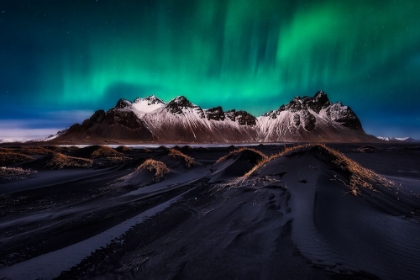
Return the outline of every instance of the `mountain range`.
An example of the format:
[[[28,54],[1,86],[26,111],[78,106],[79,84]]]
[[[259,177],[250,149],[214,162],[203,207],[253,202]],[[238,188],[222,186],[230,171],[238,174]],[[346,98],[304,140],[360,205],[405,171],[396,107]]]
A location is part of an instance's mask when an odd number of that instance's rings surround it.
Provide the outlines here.
[[[282,105],[277,109],[256,117],[246,111],[233,109],[225,111],[220,106],[204,110],[181,95],[166,103],[154,95],[143,98],[136,98],[133,102],[120,98],[114,108],[107,111],[99,110],[80,124],[76,124],[52,137],[49,141],[57,143],[81,143],[91,144],[107,142],[113,143],[223,143],[290,142],[308,141],[335,142],[374,142],[379,140],[365,133],[359,119],[351,108],[340,103],[332,103],[323,91],[319,91],[312,97],[296,97],[286,105]]]
[[[410,137],[387,137],[377,136],[378,139],[383,141],[392,142],[406,142],[410,143],[415,142],[419,142],[419,141],[414,139]]]

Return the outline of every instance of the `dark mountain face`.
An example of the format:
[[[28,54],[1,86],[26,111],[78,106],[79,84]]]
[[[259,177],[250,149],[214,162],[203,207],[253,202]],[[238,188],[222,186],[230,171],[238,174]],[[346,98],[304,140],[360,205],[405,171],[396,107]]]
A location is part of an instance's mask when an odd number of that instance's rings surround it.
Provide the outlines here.
[[[236,110],[233,109],[225,112],[225,116],[231,120],[231,121],[235,121],[236,119]]]
[[[257,122],[257,119],[252,115],[245,111],[241,110],[237,111],[234,109],[225,112],[226,117],[235,122],[237,122],[241,125],[255,126]]]
[[[152,133],[147,128],[141,120],[131,111],[124,111],[113,109],[105,113],[103,110],[98,110],[88,119],[84,121],[81,125],[77,124],[70,127],[61,137],[66,140],[71,140],[75,142],[79,141],[82,143],[91,139],[107,139],[126,140],[143,139],[147,141],[151,141],[155,140]]]
[[[245,111],[241,110],[236,112],[235,113],[235,118],[237,122],[241,125],[254,126],[256,125],[257,119],[252,115]]]
[[[205,111],[206,116],[208,120],[224,121],[225,119],[225,114],[223,111],[222,107],[218,106],[219,107],[211,108]]]
[[[130,101],[120,98],[122,99],[119,99],[115,107],[114,108],[118,109],[129,108],[133,105],[132,104]]]
[[[81,124],[72,125],[66,132],[61,132],[54,141],[58,142],[70,140],[74,142],[101,141],[114,141],[160,142],[164,143],[179,142],[206,143],[233,142],[268,142],[291,141],[361,141],[365,142],[378,140],[376,138],[366,135],[363,130],[360,121],[351,108],[340,103],[331,103],[325,93],[321,91],[310,97],[296,97],[286,105],[280,106],[278,110],[272,110],[257,118],[245,111],[235,109],[224,112],[220,106],[205,110],[189,101],[187,98],[180,96],[166,103],[155,96],[151,96],[144,98],[137,98],[133,103],[124,99],[120,99],[114,108],[107,112],[99,110]]]
[[[302,119],[303,119],[304,125],[305,130],[310,131],[312,131],[316,126],[316,120],[315,116],[310,113],[307,111],[303,111],[301,115]]]
[[[362,130],[362,125],[360,121],[353,111],[352,111],[350,107],[346,106],[341,106],[343,105],[339,102],[340,103],[334,104],[327,109],[327,115],[331,117],[332,120],[336,122],[341,124],[346,127],[357,130]]]
[[[192,104],[189,100],[182,96],[181,96],[174,99],[167,104],[166,107],[168,111],[174,114],[183,114],[183,109],[195,109],[200,116],[201,118],[205,118],[205,115],[203,111],[199,106]]]

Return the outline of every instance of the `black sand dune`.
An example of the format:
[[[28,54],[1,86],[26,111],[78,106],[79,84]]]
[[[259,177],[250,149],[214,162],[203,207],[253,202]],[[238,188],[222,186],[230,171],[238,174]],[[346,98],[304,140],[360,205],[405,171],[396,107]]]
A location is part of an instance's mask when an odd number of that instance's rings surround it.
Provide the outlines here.
[[[154,182],[158,182],[164,180],[165,178],[173,173],[167,166],[164,162],[151,159],[147,159],[132,172],[129,174],[123,177],[118,180],[117,186],[141,186],[148,185]]]
[[[179,149],[173,148],[171,149],[162,149],[162,151],[153,155],[153,159],[155,159],[164,162],[171,170],[181,172],[196,167],[200,165],[200,163],[193,158],[185,154],[181,151]]]
[[[420,201],[409,186],[386,185],[379,181],[371,181],[371,178],[360,178],[373,184],[371,188],[359,186],[357,195],[344,195],[352,190],[349,174],[335,163],[336,158],[320,147],[315,147],[305,151],[296,151],[283,157],[276,158],[259,168],[251,181],[266,178],[263,182],[270,188],[285,187],[291,195],[290,212],[293,217],[292,238],[301,253],[313,263],[327,270],[338,272],[356,272],[387,279],[416,279],[420,272],[417,264],[420,251],[419,241],[415,236],[419,235],[420,207]],[[410,186],[419,191],[418,186]],[[244,186],[250,185],[246,182]]]
[[[261,152],[257,150],[249,148],[242,148],[231,151],[229,154],[218,159],[212,168],[213,172],[210,182],[215,182],[224,180],[243,176],[253,168],[260,162],[268,158],[267,156]]]
[[[89,159],[96,158],[116,157],[120,157],[124,155],[123,154],[109,147],[105,146],[86,146],[88,147],[81,148],[74,151],[70,154],[76,157],[89,158]]]
[[[126,153],[131,151],[131,149],[126,146],[117,146],[119,147],[115,148],[116,151],[120,153]]]
[[[121,147],[119,148],[125,150],[125,152],[120,152],[110,147],[106,146],[102,146],[96,145],[98,146],[89,146],[77,149],[69,153],[72,157],[84,158],[93,160],[93,164],[97,167],[106,167],[121,164],[131,160],[131,158],[126,154],[130,151]]]
[[[0,277],[15,279],[55,278],[64,279],[318,279],[417,279],[420,274],[420,175],[420,162],[419,151],[410,149],[410,145],[390,143],[377,145],[372,149],[367,145],[334,145],[335,151],[323,145],[308,145],[298,148],[279,146],[260,146],[235,152],[228,148],[178,149],[186,156],[201,164],[188,166],[183,156],[170,156],[170,149],[153,149],[147,152],[140,149],[125,150],[124,154],[133,160],[105,168],[42,170],[25,180],[0,183]],[[157,164],[144,164],[149,158],[166,166],[161,172]],[[398,172],[393,164],[399,164],[404,172]],[[67,156],[73,156],[70,151],[60,150]],[[373,151],[365,152],[366,147]]]
[[[93,160],[84,158],[70,156],[56,152],[58,153],[49,154],[41,157],[35,160],[21,164],[21,167],[26,168],[38,170],[47,169],[55,169],[78,168],[88,168],[93,166]]]

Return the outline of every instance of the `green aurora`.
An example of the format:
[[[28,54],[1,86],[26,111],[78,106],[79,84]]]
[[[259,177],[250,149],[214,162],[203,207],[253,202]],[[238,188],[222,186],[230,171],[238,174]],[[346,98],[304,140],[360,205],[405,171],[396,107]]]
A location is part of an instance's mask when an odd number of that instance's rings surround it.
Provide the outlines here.
[[[10,105],[18,102],[35,113],[42,110],[108,109],[121,97],[128,99],[154,94],[167,101],[181,94],[205,108],[220,105],[225,109],[244,109],[257,115],[286,103],[295,96],[312,95],[321,88],[328,93],[332,102],[340,101],[352,107],[360,117],[368,133],[403,133],[420,138],[419,94],[420,90],[420,1],[370,0],[339,1],[209,0],[88,1],[21,1],[0,3],[0,31],[2,35],[0,52],[0,92],[3,100],[1,120],[14,113],[14,118],[21,118],[21,112],[10,109]],[[70,122],[81,122],[78,118]]]

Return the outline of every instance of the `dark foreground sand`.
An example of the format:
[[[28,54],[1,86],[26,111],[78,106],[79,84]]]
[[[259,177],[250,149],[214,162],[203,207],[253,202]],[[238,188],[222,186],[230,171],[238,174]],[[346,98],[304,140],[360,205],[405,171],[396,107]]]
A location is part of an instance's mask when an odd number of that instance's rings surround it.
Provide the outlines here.
[[[54,278],[75,279],[85,278],[112,279],[420,279],[420,148],[414,145],[396,144],[328,144],[364,167],[373,170],[382,177],[366,177],[351,172],[327,150],[321,146],[303,147],[267,161],[267,157],[281,152],[286,146],[258,146],[251,150],[240,150],[228,155],[236,148],[178,148],[179,153],[164,148],[152,149],[107,148],[91,147],[81,149],[53,147],[37,150],[2,148],[0,152],[19,154],[19,158],[10,165],[7,174],[21,168],[26,171],[13,176],[0,176],[0,279],[50,279]],[[31,156],[30,161],[20,154]],[[257,164],[266,159],[266,164]]]

